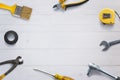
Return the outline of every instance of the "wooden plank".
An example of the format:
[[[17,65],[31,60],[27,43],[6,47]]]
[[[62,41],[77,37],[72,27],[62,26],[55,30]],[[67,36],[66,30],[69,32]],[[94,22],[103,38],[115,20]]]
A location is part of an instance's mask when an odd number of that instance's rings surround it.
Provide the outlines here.
[[[79,79],[90,80],[96,79],[98,80],[102,80],[100,79],[105,80],[109,80],[111,79],[107,76],[102,75],[98,73],[98,74],[90,76],[92,77],[87,77],[86,72],[87,74],[88,67],[84,66],[34,66],[28,67],[30,66],[23,66],[25,67],[18,66],[17,69],[16,69],[3,80],[14,79],[14,80],[18,79],[23,80],[27,79],[32,80],[34,79],[39,80],[45,79],[46,80],[53,80],[55,79],[47,75],[43,74],[42,73],[33,71],[33,68],[37,67],[38,68],[42,70],[46,71],[53,74],[58,73],[62,75],[65,75],[73,77],[75,80]],[[101,66],[104,70],[108,71],[108,72],[117,76],[120,75],[119,72],[120,74],[120,68],[115,66]],[[2,70],[7,70],[3,68]],[[13,76],[14,75],[16,76]]]
[[[114,4],[112,0],[107,1],[101,0],[95,1],[97,0],[92,0],[85,4],[81,6],[70,9],[68,9],[68,10],[64,12],[58,11],[54,11],[52,7],[53,7],[54,3],[55,4],[59,2],[56,0],[48,0],[50,1],[46,0],[42,1],[37,0],[33,3],[32,4],[33,0],[25,1],[19,0],[13,1],[15,0],[9,1],[1,0],[1,2],[11,5],[15,4],[16,2],[17,4],[22,6],[23,5],[28,6],[33,8],[33,14],[64,14],[62,15],[66,14],[80,14],[78,15],[83,14],[97,14],[99,13],[101,9],[106,8],[111,8],[117,11],[118,11],[118,13],[120,12],[119,7],[119,0],[114,1]],[[5,12],[0,10],[1,12],[0,14],[8,14],[8,12]],[[67,2],[67,3],[77,1],[79,0],[70,0],[68,1]],[[79,13],[78,12],[79,10]]]
[[[17,44],[13,46],[15,47],[12,48],[19,49],[25,49],[25,48],[29,49],[34,48],[32,49],[39,48],[37,49],[44,48],[51,48],[49,49],[53,48],[57,49],[61,48],[65,49],[74,48],[75,50],[75,48],[79,49],[78,48],[83,49],[90,48],[88,49],[97,48],[95,49],[100,48],[99,46],[100,42],[104,40],[108,41],[112,41],[120,39],[117,37],[120,35],[119,32],[96,32],[98,33],[94,32],[87,32],[89,33],[85,32],[86,33],[82,32],[42,32],[38,34],[39,33],[31,33],[27,34],[26,32],[26,34],[21,32],[18,32],[19,36],[19,40]],[[2,45],[1,49],[4,48],[9,49],[9,46],[6,45],[4,41],[4,33],[1,33],[0,35],[2,36],[1,39],[0,44]],[[118,45],[112,48],[118,48],[119,50],[119,45]],[[94,42],[94,46],[93,44]],[[111,37],[112,36],[114,37]]]
[[[30,0],[9,0],[11,1],[5,0],[1,0],[1,2],[11,5],[15,4],[28,6],[33,8],[33,12],[30,20],[28,21],[27,21],[11,16],[10,12],[3,10],[0,9],[0,56],[0,61],[2,61],[15,58],[18,56],[22,56],[24,60],[24,64],[20,66],[17,67],[12,73],[7,76],[4,80],[27,80],[25,79],[34,80],[53,80],[52,78],[46,75],[33,71],[33,68],[37,68],[36,67],[54,74],[55,73],[59,73],[63,75],[67,75],[72,77],[76,80],[78,79],[89,80],[111,80],[107,77],[102,75],[97,74],[89,78],[86,75],[86,74],[88,67],[88,63],[92,62],[98,64],[105,70],[115,75],[120,75],[119,50],[120,45],[117,45],[110,48],[107,52],[103,52],[101,51],[103,47],[98,46],[102,40],[105,40],[110,41],[119,39],[120,33],[119,35],[120,29],[120,22],[118,18],[116,16],[116,19],[115,24],[111,26],[103,25],[99,22],[98,15],[101,9],[108,7],[120,12],[119,6],[119,0],[115,0],[113,3],[113,0],[92,0],[85,4],[81,6],[70,9],[66,11],[54,11],[52,7],[52,6],[58,2],[58,0],[34,0],[36,1]],[[13,30],[17,32],[19,36],[19,39],[16,45],[11,46],[6,44],[4,41],[4,35],[7,30]],[[11,66],[6,65],[4,68],[4,66],[0,66],[0,73],[2,73]],[[76,0],[70,0],[70,2],[74,1],[78,1]]]

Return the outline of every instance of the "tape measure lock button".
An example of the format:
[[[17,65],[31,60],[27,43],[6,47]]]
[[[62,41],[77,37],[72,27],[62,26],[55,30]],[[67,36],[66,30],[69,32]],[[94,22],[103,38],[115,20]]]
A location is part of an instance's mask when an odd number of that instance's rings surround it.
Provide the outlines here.
[[[106,9],[102,9],[99,14],[99,18],[102,23],[105,24],[114,24],[115,20],[115,11],[113,9],[105,8]]]

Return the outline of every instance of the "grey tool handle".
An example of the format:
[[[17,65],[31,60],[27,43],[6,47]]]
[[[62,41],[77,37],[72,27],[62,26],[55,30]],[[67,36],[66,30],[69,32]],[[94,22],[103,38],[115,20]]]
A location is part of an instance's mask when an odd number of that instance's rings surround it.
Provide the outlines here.
[[[109,46],[115,45],[119,43],[120,43],[120,40],[115,40],[117,41],[113,41],[109,43],[111,45]]]
[[[116,80],[120,80],[120,76],[119,78],[118,76]]]

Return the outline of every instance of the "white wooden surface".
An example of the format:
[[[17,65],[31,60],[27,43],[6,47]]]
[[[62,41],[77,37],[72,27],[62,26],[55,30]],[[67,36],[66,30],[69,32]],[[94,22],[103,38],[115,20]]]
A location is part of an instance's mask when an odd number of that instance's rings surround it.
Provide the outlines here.
[[[13,17],[9,12],[4,10],[0,10],[0,61],[3,61],[9,59],[13,59],[17,57],[18,56],[22,56],[24,60],[24,64],[20,66],[17,67],[12,73],[7,76],[4,80],[54,80],[52,78],[44,74],[33,71],[33,68],[38,68],[42,70],[47,71],[54,74],[55,73],[59,73],[63,75],[71,76],[72,77],[76,80],[109,80],[109,78],[105,76],[99,75],[94,75],[90,78],[86,76],[87,71],[88,67],[88,63],[92,62],[98,64],[107,71],[111,73],[119,76],[120,74],[120,64],[119,60],[120,56],[120,45],[115,45],[117,46],[111,47],[107,52],[103,52],[100,50],[104,47],[99,47],[100,41],[105,40],[110,41],[120,39],[120,21],[117,17],[116,19],[116,23],[112,26],[105,26],[101,24],[98,18],[99,11],[104,8],[108,7],[114,9],[120,13],[120,1],[118,0],[112,1],[114,0],[91,0],[87,3],[81,6],[70,9],[64,12],[58,11],[54,11],[51,7],[59,1],[57,0],[34,0],[36,1],[30,0],[0,0],[0,2],[12,5],[16,3],[20,5],[24,5],[29,6],[33,8],[33,12],[30,20],[29,21],[25,21],[21,19]],[[7,45],[4,41],[4,35],[7,30],[13,30],[17,32],[19,36],[19,40],[16,45],[12,46]],[[11,66],[5,65],[7,66],[0,66],[0,73],[2,73],[6,71]],[[74,1],[79,1],[77,0],[70,0],[67,2]]]

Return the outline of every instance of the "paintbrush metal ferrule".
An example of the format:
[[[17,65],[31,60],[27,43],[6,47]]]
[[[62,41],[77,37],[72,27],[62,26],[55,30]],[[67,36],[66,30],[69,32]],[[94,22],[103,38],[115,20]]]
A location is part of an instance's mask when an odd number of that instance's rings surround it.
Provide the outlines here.
[[[18,17],[20,17],[22,11],[22,7],[20,6],[16,6],[16,9],[14,15]]]

